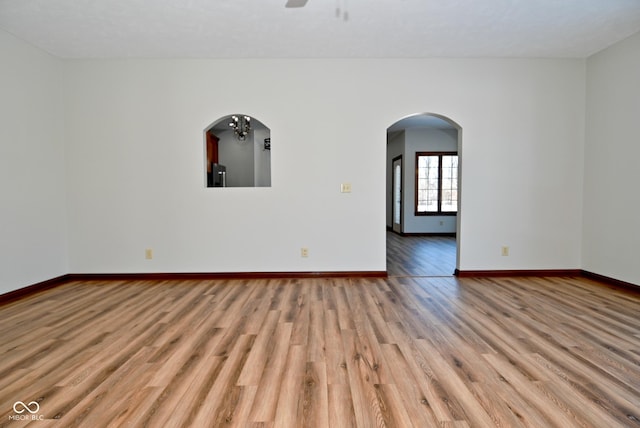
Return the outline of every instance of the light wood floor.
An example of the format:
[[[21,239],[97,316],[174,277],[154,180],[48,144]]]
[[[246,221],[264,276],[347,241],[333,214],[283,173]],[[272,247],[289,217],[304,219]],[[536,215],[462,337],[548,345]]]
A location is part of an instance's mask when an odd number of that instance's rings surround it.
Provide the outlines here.
[[[102,427],[106,426],[191,427],[228,426],[251,427],[586,427],[640,427],[640,295],[614,289],[582,278],[462,278],[391,277],[387,279],[295,279],[190,281],[72,282],[0,308],[0,426],[25,426],[27,422],[13,422],[15,402],[40,404],[31,427]]]
[[[453,276],[456,266],[456,238],[444,236],[403,236],[387,230],[387,271],[390,276]]]

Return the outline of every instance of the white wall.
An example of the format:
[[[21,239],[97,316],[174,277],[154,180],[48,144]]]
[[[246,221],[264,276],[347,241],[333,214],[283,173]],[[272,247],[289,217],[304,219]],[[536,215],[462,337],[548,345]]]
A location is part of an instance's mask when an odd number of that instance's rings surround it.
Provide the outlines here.
[[[253,187],[255,179],[254,176],[254,161],[255,163],[253,132],[243,141],[238,140],[232,130],[216,132],[216,136],[219,140],[218,148],[219,152],[219,163],[226,167],[226,185],[230,187]]]
[[[271,184],[271,151],[264,148],[264,140],[270,136],[270,132],[267,128],[256,128],[253,133],[254,143],[254,175],[255,173],[254,181],[255,187],[269,187]]]
[[[458,148],[458,130],[446,130],[434,128],[432,129],[406,129],[406,154],[404,174],[404,223],[403,227],[405,233],[456,233],[456,216],[415,216],[415,201],[416,153],[425,151],[456,152]]]
[[[63,132],[64,126],[61,62],[0,30],[0,264],[0,294],[68,273],[66,218],[65,173]]]
[[[587,127],[585,159],[583,268],[588,271],[640,285],[640,269],[638,265],[640,258],[640,169],[637,164],[640,157],[640,52],[640,32],[633,36],[591,57],[587,63]]]
[[[413,60],[74,60],[66,63],[68,107],[68,175],[71,272],[306,271],[373,271],[385,269],[385,181],[386,127],[412,113],[431,112],[445,115],[463,126],[463,160],[460,269],[547,269],[580,267],[585,68],[582,60],[482,60],[419,59]],[[210,192],[202,186],[202,130],[215,119],[235,111],[245,112],[269,125],[274,143],[271,187]],[[340,194],[341,182],[352,183],[353,193]],[[144,261],[144,248],[155,249],[155,260]],[[501,245],[511,246],[511,257],[500,257]],[[310,248],[310,258],[299,257],[302,246]]]

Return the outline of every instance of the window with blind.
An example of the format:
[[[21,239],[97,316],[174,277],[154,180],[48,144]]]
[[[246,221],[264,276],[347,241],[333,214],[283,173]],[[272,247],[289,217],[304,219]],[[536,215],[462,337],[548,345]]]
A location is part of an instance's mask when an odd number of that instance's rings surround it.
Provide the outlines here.
[[[458,155],[454,152],[417,152],[416,157],[416,184],[415,211],[416,215],[456,215],[458,208]]]

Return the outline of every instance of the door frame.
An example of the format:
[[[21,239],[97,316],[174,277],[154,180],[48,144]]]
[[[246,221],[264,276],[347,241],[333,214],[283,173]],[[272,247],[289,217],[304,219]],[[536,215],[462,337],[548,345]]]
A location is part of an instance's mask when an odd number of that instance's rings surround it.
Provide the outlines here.
[[[402,120],[419,116],[429,116],[443,120],[453,126],[457,131],[458,174],[458,211],[456,217],[456,258],[455,269],[456,273],[460,270],[462,254],[462,223],[463,203],[462,199],[463,191],[462,186],[463,158],[463,127],[448,116],[436,113],[428,112],[414,113],[400,118],[387,127],[387,138],[386,142],[388,151],[389,137],[389,129]],[[391,197],[391,224],[393,230],[393,188],[390,193],[387,191],[387,197]],[[407,128],[398,127],[393,131],[406,130]],[[392,182],[393,180],[393,161],[392,161],[391,168]],[[404,216],[404,207],[402,207],[402,216]],[[404,176],[402,186],[404,192]],[[400,217],[403,224],[405,219]],[[387,181],[387,187],[390,181]]]
[[[391,204],[392,230],[397,233],[403,233],[403,204],[404,180],[403,176],[404,172],[403,159],[402,153],[391,160],[392,182],[392,200]],[[400,182],[398,187],[397,185],[396,164],[400,169]],[[396,201],[396,191],[399,190],[399,201]],[[396,210],[399,210],[397,217],[399,220],[396,224]]]

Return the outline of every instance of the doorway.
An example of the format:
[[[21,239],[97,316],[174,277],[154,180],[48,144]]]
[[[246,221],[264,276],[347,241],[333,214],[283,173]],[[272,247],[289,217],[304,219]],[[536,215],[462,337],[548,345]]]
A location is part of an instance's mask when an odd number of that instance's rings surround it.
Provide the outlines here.
[[[401,155],[393,159],[392,164],[393,175],[392,182],[392,189],[393,209],[392,218],[393,216],[392,225],[392,230],[397,233],[402,233],[402,181],[402,155]]]
[[[447,117],[431,113],[422,113],[408,116],[397,121],[387,129],[387,203],[387,273],[391,276],[451,276],[459,268],[460,240],[460,221],[461,137],[462,129],[457,123]],[[429,162],[436,162],[440,159],[455,157],[457,170],[453,175],[454,183],[447,179],[448,186],[443,186],[443,176],[452,170],[434,167],[421,168],[425,152],[429,155]],[[435,197],[438,203],[425,205],[425,197],[430,201]],[[450,209],[455,205],[455,213]],[[447,197],[449,202],[444,203]]]

